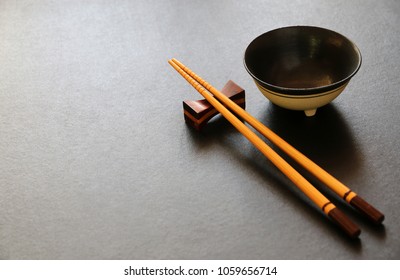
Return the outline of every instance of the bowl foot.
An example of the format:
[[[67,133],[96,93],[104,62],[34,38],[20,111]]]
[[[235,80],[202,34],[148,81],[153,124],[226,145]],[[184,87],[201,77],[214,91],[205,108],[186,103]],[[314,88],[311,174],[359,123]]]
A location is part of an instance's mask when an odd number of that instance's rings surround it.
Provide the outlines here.
[[[310,117],[315,115],[317,110],[318,109],[312,109],[308,110],[305,110],[304,112],[307,117]]]

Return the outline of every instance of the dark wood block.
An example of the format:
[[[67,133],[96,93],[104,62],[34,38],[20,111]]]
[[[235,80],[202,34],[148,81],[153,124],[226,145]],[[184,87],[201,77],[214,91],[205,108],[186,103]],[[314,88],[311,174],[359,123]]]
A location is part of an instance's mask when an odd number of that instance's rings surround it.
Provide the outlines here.
[[[189,100],[183,101],[184,116],[186,123],[194,128],[199,131],[207,124],[209,120],[219,113],[204,99],[195,101]],[[228,97],[238,105],[244,109],[245,107],[245,90],[232,81],[230,79],[223,88],[221,92]]]

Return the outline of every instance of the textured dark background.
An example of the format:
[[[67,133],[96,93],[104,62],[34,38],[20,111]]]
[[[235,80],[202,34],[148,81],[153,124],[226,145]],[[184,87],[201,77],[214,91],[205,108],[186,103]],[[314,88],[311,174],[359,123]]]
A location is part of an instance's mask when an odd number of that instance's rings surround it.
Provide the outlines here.
[[[81,1],[2,1],[0,5],[0,258],[7,259],[400,259],[399,181],[400,151],[400,94],[400,1]],[[247,90],[247,110],[386,214],[383,228],[372,226],[313,179],[312,181],[363,229],[360,240],[351,241],[331,223],[269,162],[224,120],[216,117],[201,135],[188,128],[183,121],[181,101],[200,97],[168,64],[167,60],[173,56],[179,59],[216,87],[222,87],[230,78]],[[287,25],[314,25],[334,30],[347,36],[357,44],[364,56],[361,69],[342,94],[332,104],[320,109],[314,118],[306,118],[302,112],[291,112],[271,105],[258,91],[243,66],[242,59],[245,48],[253,38],[269,30]]]

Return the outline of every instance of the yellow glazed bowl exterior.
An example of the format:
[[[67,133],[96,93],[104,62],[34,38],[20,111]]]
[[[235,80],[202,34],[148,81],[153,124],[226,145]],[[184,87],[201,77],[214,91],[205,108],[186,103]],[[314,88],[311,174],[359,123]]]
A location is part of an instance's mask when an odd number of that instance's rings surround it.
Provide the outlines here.
[[[264,96],[268,99],[274,104],[283,108],[293,110],[297,110],[304,111],[307,116],[311,116],[315,115],[317,109],[329,103],[337,97],[344,89],[348,83],[345,84],[333,90],[317,94],[303,95],[289,95],[275,92],[265,88],[255,81],[257,86]]]

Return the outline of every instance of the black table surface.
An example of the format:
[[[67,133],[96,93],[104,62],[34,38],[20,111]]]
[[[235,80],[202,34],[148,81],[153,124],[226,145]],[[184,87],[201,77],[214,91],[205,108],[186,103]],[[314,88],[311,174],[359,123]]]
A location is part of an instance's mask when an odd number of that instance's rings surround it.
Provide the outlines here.
[[[0,259],[400,259],[400,170],[400,93],[400,1],[392,1],[129,1],[14,1],[2,0],[0,7]],[[258,90],[243,66],[244,50],[254,37],[270,30],[289,25],[311,25],[332,29],[350,38],[360,48],[363,59],[361,68],[342,94],[330,104],[318,110],[316,116],[308,118],[302,112],[290,111],[272,105]],[[323,185],[300,170],[363,230],[359,240],[350,240],[285,177],[224,119],[216,116],[201,134],[185,125],[181,101],[202,99],[166,62],[174,56],[219,89],[230,79],[246,90],[246,110],[387,215],[383,226],[373,226]]]

